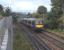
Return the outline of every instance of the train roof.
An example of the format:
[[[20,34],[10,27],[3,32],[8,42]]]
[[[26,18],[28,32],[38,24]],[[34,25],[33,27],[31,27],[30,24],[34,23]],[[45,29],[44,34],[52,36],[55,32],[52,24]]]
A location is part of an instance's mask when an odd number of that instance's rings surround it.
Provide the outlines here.
[[[23,20],[44,20],[41,18],[23,18]]]

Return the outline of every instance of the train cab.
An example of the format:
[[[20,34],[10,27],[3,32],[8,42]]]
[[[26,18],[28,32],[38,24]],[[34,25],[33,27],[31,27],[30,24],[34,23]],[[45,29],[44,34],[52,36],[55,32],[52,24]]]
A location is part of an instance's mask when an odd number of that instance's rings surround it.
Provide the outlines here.
[[[44,26],[43,21],[41,20],[36,20],[35,25],[36,28],[43,28]]]

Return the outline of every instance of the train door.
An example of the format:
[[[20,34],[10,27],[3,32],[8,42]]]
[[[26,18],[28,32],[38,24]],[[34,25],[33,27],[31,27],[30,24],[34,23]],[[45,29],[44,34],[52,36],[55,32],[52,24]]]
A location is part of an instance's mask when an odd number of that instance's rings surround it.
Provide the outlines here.
[[[36,27],[35,26],[35,20],[32,20],[31,23],[32,28]]]

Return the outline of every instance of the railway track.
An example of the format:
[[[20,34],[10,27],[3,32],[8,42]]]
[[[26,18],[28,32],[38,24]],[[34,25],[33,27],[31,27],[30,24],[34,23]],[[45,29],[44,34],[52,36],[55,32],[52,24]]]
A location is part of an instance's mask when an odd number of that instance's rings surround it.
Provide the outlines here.
[[[51,47],[51,50],[53,49],[54,50],[64,50],[64,47],[62,46],[63,44],[59,42],[54,39],[53,39],[50,37],[45,35],[39,34],[35,36],[40,39],[42,40],[40,41],[43,41],[47,44],[50,49]]]
[[[54,33],[47,31],[43,30],[42,33],[43,31],[48,33],[49,35],[53,37],[54,35],[57,39],[58,40],[63,41],[64,43],[64,37],[62,37]]]
[[[49,48],[51,48],[51,50],[64,50],[64,42],[60,41],[58,38],[58,41],[56,37],[56,39],[46,34],[50,34],[46,32],[47,33],[42,33],[44,32],[37,34],[36,32],[35,36],[36,38],[41,40],[41,41],[46,43]]]
[[[32,43],[35,50],[50,50],[50,48],[43,42],[40,41],[42,40],[35,38],[36,37],[32,34],[35,32],[33,32],[27,28],[23,25],[21,24],[23,27],[24,32],[26,32]]]
[[[50,36],[49,35],[47,32],[36,33],[31,30],[31,29],[24,26],[23,30],[24,28],[24,32],[25,31],[32,42],[33,46],[35,49],[36,50],[64,50],[64,43],[63,43],[60,41],[59,41],[56,39]],[[22,23],[21,25],[23,26]]]
[[[53,43],[53,40],[55,44],[60,45],[60,48],[61,46],[64,50],[64,40],[55,36],[54,37],[52,36],[48,33],[43,33],[42,31],[43,35],[46,35],[49,39],[53,39],[51,40]],[[43,37],[43,36],[42,35],[42,37]]]

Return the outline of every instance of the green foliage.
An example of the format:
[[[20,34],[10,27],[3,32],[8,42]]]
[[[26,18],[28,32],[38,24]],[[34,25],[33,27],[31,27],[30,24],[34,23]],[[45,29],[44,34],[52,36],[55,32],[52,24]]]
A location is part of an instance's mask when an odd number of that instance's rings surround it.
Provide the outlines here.
[[[51,11],[47,13],[48,17],[47,18],[48,20],[52,18],[54,17],[52,16],[54,16],[52,12]]]
[[[17,13],[13,13],[11,14],[13,19],[13,23],[16,23],[18,18],[19,17],[15,14]]]
[[[53,19],[48,19],[50,20],[46,20],[45,24],[49,26],[47,27],[50,29],[57,29],[58,28],[58,24],[59,24],[57,20]]]
[[[0,15],[3,15],[4,14],[3,7],[4,6],[0,5]]]
[[[2,5],[0,5],[0,15],[5,16],[10,16],[11,15],[11,11],[9,7],[5,9],[5,12]]]
[[[62,6],[62,0],[51,0],[52,4],[52,12],[54,16],[58,18],[61,17],[62,13],[63,15]]]
[[[16,27],[14,28],[15,31],[14,31],[14,35],[13,36],[14,38],[13,38],[13,50],[34,50],[34,48],[32,47],[32,44],[28,36],[27,35],[24,31],[23,29],[20,28],[20,26],[18,25],[18,23],[15,25]],[[18,25],[18,26],[17,25]]]
[[[43,15],[45,17],[47,13],[47,8],[43,6],[39,6],[37,12],[32,14],[33,17],[38,18],[43,18]]]
[[[3,11],[3,7],[4,6],[0,5],[0,12]]]
[[[52,4],[52,6],[58,7],[56,6],[62,6],[62,0],[51,0]]]
[[[43,6],[39,6],[37,12],[40,14],[46,14],[47,12],[47,8]]]
[[[37,13],[33,13],[32,16],[36,18],[40,18],[41,16],[41,15]]]
[[[52,8],[52,12],[54,16],[54,17],[59,18],[61,17],[63,13],[62,8],[58,7],[53,8],[55,7]]]
[[[60,26],[58,25],[62,22],[59,22],[59,20],[62,16],[63,12],[62,10],[62,6],[63,2],[62,4],[63,0],[51,0],[52,4],[52,8],[50,12],[48,12],[48,16],[46,24],[48,24],[49,28],[54,29],[56,29]]]
[[[10,16],[11,15],[11,11],[9,7],[5,10],[5,14],[3,15],[7,16]]]
[[[33,14],[29,13],[27,15],[28,19],[30,17],[32,17],[32,15]]]
[[[13,23],[16,23],[17,21],[18,16],[17,18],[17,16],[13,16]]]

